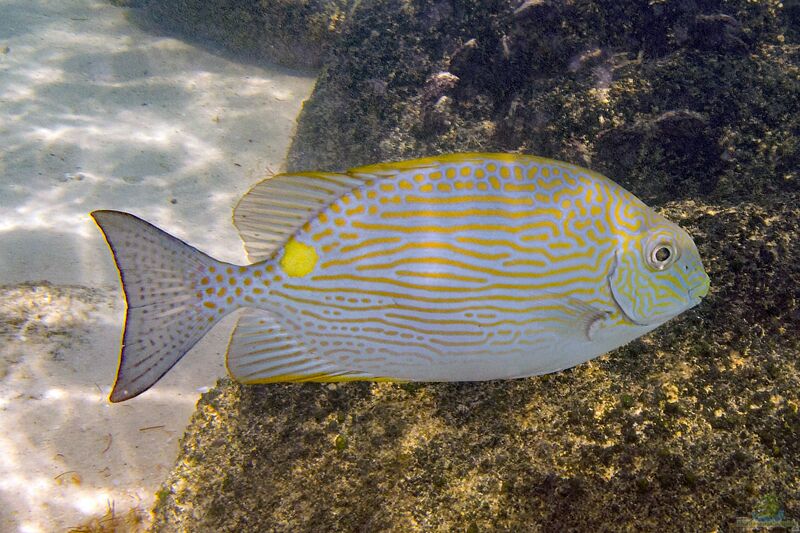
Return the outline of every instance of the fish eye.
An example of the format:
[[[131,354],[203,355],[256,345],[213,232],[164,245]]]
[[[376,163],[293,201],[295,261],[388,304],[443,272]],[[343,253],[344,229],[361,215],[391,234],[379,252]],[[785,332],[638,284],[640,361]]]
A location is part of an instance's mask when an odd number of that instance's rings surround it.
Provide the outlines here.
[[[678,255],[677,251],[673,243],[668,241],[659,241],[650,248],[650,251],[647,255],[647,262],[649,267],[656,270],[664,270],[674,263]]]
[[[656,250],[655,255],[655,259],[660,262],[665,262],[671,257],[671,253],[668,247],[664,246]]]

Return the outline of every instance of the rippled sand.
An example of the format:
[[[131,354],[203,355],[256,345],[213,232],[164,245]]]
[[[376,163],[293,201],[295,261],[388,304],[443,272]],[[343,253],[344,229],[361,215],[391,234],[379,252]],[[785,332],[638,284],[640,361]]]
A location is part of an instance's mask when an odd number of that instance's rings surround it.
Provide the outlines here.
[[[10,0],[0,4],[0,296],[0,483],[0,531],[52,531],[76,526],[103,515],[111,505],[118,516],[133,508],[149,509],[153,495],[175,460],[178,443],[200,392],[224,374],[223,352],[234,317],[229,317],[159,384],[158,389],[127,403],[112,406],[106,399],[114,378],[125,305],[111,257],[101,235],[87,214],[94,209],[118,209],[133,212],[221,259],[244,263],[243,249],[230,220],[231,208],[242,194],[265,174],[281,167],[302,100],[309,95],[314,80],[282,69],[246,64],[172,38],[144,31],[129,19],[127,11],[99,1],[69,0],[58,2]]]

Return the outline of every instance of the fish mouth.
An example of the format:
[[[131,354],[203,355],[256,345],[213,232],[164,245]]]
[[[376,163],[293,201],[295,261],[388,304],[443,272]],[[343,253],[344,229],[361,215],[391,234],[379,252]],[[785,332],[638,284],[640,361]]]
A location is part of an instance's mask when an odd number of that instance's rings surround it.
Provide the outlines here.
[[[704,274],[702,280],[698,283],[696,283],[689,287],[688,292],[690,303],[690,308],[699,305],[704,297],[708,294],[710,284],[710,280],[708,276]]]
[[[689,294],[691,299],[699,301],[708,294],[709,289],[710,285],[710,278],[704,273],[703,277],[699,283],[696,283],[689,288]]]

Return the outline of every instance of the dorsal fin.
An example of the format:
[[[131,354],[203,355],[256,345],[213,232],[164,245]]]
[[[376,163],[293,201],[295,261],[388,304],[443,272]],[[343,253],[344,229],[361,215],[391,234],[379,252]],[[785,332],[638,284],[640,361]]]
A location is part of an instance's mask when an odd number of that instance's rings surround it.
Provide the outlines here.
[[[234,209],[233,221],[244,243],[246,251],[251,262],[256,262],[269,258],[275,249],[301,228],[310,218],[343,195],[364,183],[368,179],[341,174],[310,172],[311,173],[283,174],[265,179],[254,186],[242,198]]]
[[[349,169],[346,174],[363,179],[377,179],[398,174],[398,173],[439,167],[443,165],[482,164],[489,161],[513,163],[522,163],[555,164],[580,170],[585,170],[568,163],[542,157],[511,153],[467,152],[462,153],[444,154],[409,160],[372,164]]]
[[[509,160],[514,157],[507,154],[475,153],[457,153],[455,154],[446,154],[402,161],[372,164],[349,169],[346,174],[364,179],[373,179],[395,175],[401,172],[438,167],[443,164],[454,163],[458,164],[469,163],[477,164],[490,159]]]
[[[375,164],[353,168],[344,173],[307,172],[277,175],[259,182],[244,195],[234,210],[233,221],[239,232],[250,260],[256,262],[269,258],[276,249],[295,233],[311,218],[344,194],[365,183],[391,176],[403,171],[433,167],[446,163],[480,162],[487,159],[506,160],[515,160],[521,157],[513,154],[464,153],[435,156],[413,160]]]

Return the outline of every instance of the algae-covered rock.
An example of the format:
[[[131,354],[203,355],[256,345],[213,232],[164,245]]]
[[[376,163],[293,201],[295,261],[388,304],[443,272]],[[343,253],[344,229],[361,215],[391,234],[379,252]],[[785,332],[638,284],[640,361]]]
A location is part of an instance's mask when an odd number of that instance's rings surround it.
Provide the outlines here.
[[[652,333],[608,355],[561,373],[522,380],[451,384],[296,384],[243,387],[225,380],[202,399],[182,446],[181,459],[159,495],[154,528],[166,531],[511,531],[726,530],[739,518],[783,509],[786,518],[800,519],[800,273],[799,102],[797,8],[791,2],[566,0],[419,2],[377,1],[359,4],[348,19],[300,119],[289,162],[291,169],[338,170],[364,163],[463,150],[519,151],[561,158],[604,171],[693,234],[713,284],[705,302]]]
[[[354,0],[115,0],[111,3],[120,3],[142,8],[147,17],[162,27],[195,38],[209,40],[226,49],[293,67],[304,68],[318,68],[328,50],[337,37]]]
[[[444,2],[380,2],[355,10],[302,115],[289,157],[289,170],[316,168],[341,170],[344,166],[461,150],[517,151],[555,157],[602,170],[649,201],[716,192],[747,195],[754,191],[799,190],[800,75],[793,22],[775,2],[728,1],[724,2],[618,2],[610,1],[530,1],[515,9],[516,2],[465,2],[457,10]]]

